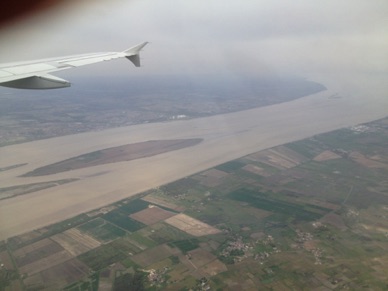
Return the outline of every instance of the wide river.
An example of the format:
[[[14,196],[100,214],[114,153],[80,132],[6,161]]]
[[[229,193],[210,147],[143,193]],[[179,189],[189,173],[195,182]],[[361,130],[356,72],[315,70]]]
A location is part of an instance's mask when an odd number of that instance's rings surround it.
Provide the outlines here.
[[[147,190],[254,152],[321,133],[386,117],[388,113],[388,90],[384,80],[365,81],[361,76],[336,85],[336,82],[321,82],[328,87],[326,91],[286,103],[204,118],[180,121],[139,125],[53,138],[0,148],[0,168],[26,163],[27,165],[0,172],[0,186],[5,187],[70,178],[80,178],[78,181],[19,196],[9,199],[0,200],[0,239],[5,239],[12,236],[44,226],[105,205]],[[39,177],[19,177],[20,175],[39,167],[93,151],[116,146],[150,140],[167,139],[183,139],[186,138],[203,138],[203,142],[194,146],[132,161],[103,165]]]

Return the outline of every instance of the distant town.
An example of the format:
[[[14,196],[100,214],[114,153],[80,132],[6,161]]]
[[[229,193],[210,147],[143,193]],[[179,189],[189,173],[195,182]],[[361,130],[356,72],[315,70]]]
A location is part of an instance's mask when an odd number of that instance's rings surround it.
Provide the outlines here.
[[[39,91],[2,89],[5,93],[0,94],[0,146],[15,144],[41,139],[117,127],[144,123],[173,121],[207,116],[243,110],[288,101],[325,90],[323,85],[310,81],[299,79],[289,79],[255,80],[248,89],[243,86],[238,79],[226,76],[216,79],[201,77],[167,77],[163,76],[144,79],[134,79],[104,80],[101,84],[110,84],[108,88],[99,89],[98,78],[91,83],[87,80],[81,82],[76,87],[62,90]],[[88,88],[97,88],[92,91]]]

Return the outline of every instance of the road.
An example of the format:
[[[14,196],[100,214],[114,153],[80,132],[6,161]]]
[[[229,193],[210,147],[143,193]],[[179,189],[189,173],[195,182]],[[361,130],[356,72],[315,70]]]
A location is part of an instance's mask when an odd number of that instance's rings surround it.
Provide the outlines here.
[[[333,82],[327,91],[285,103],[238,112],[197,119],[131,126],[48,139],[0,148],[0,168],[18,164],[28,164],[11,170],[0,172],[0,186],[5,187],[70,178],[80,178],[78,181],[0,201],[0,239],[5,239],[12,236],[44,226],[105,205],[209,168],[224,162],[261,150],[321,133],[382,118],[388,115],[388,100],[385,82],[371,82],[361,90],[353,82],[348,82],[346,87],[338,86]],[[159,139],[183,139],[185,138],[201,138],[205,140],[194,146],[132,161],[103,165],[39,177],[19,177],[20,175],[39,167],[93,151],[121,145]],[[336,94],[341,98],[332,98]]]

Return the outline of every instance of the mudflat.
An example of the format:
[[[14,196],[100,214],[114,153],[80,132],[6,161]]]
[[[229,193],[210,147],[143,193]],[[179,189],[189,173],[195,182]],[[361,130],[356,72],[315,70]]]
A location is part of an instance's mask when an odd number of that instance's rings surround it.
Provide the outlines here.
[[[160,154],[165,152],[177,150],[185,147],[192,146],[203,141],[200,139],[185,139],[183,140],[170,140],[148,141],[126,145],[104,149],[68,159],[57,163],[38,168],[31,172],[25,174],[24,177],[29,176],[40,176],[53,174],[100,165],[133,160]]]
[[[321,133],[382,118],[388,115],[388,101],[382,88],[371,89],[371,85],[363,91],[355,89],[339,91],[328,86],[329,90],[286,103],[204,118],[161,123],[145,124],[66,136],[4,147],[0,148],[0,168],[8,169],[0,172],[0,187],[6,187],[66,179],[80,179],[73,182],[0,201],[0,240],[50,224],[99,207],[209,168],[227,161],[268,148]],[[38,168],[89,153],[109,148],[155,140],[172,140],[175,139],[204,139],[201,143],[188,147],[128,161],[93,166],[49,175],[33,177],[21,177],[26,173]],[[335,94],[341,98],[330,98]]]

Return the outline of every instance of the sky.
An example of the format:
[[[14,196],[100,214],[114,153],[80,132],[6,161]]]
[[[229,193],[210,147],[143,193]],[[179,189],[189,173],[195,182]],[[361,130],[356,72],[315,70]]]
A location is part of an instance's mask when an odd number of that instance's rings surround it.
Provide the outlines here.
[[[100,51],[120,51],[144,41],[150,42],[141,55],[143,66],[139,71],[121,60],[111,64],[104,64],[81,68],[75,74],[185,74],[234,74],[246,76],[293,75],[313,79],[323,75],[357,73],[387,77],[388,67],[388,0],[328,0],[322,1],[300,0],[287,1],[275,0],[251,0],[237,1],[215,0],[115,0],[111,1],[91,0],[87,1],[72,1],[74,4],[27,19],[0,31],[0,62],[8,62]]]

